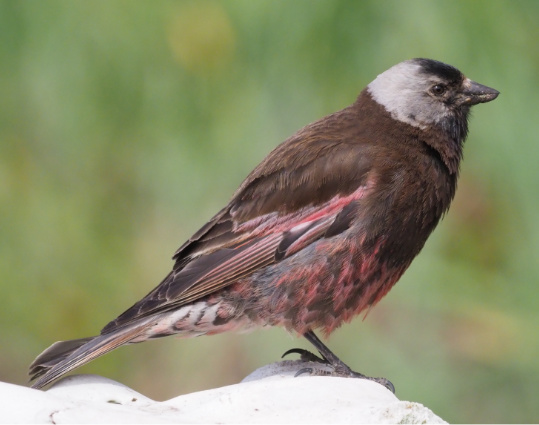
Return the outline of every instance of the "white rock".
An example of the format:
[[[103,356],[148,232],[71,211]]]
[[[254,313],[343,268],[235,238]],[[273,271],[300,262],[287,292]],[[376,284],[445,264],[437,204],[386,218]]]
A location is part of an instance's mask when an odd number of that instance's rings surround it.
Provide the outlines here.
[[[367,380],[303,375],[294,379],[294,374],[300,369],[310,365],[299,361],[284,361],[258,369],[238,384],[180,396],[164,402],[156,402],[117,382],[94,375],[76,375],[65,378],[54,385],[47,392],[0,382],[1,423],[222,423],[419,423],[446,423],[431,411],[420,404],[398,400],[391,392],[379,384]]]

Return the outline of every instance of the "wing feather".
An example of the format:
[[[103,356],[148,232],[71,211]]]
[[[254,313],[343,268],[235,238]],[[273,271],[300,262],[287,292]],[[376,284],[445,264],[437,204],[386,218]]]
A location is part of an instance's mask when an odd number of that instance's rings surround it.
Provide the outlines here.
[[[272,151],[249,175],[236,192],[227,206],[220,211],[174,253],[175,265],[163,281],[145,297],[103,328],[100,335],[92,339],[57,343],[43,353],[32,365],[31,373],[42,377],[33,385],[39,388],[71,370],[123,344],[140,341],[147,337],[154,323],[154,315],[161,315],[216,292],[265,267],[294,255],[321,238],[334,236],[347,230],[359,211],[356,202],[365,196],[369,189],[373,154],[369,143],[357,130],[358,109],[352,106],[307,126]]]
[[[106,333],[153,313],[174,309],[217,291],[262,268],[296,253],[329,232],[333,236],[347,229],[357,205],[347,209],[348,205],[364,196],[369,185],[370,153],[368,146],[357,146],[354,134],[350,132],[350,139],[342,139],[343,127],[353,128],[357,117],[353,108],[346,109],[308,126],[273,150],[244,181],[227,206],[220,211],[175,252],[173,271],[149,294],[105,327],[102,332]]]

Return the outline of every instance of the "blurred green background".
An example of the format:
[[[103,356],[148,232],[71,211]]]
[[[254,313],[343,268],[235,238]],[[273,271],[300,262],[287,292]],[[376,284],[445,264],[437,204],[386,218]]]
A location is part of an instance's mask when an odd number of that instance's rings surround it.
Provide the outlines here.
[[[226,203],[243,178],[273,147],[306,124],[353,102],[359,91],[380,72],[410,57],[431,57],[457,66],[471,78],[501,91],[497,101],[474,108],[458,192],[452,208],[405,276],[365,320],[359,318],[334,333],[328,343],[348,364],[366,374],[391,378],[400,399],[421,402],[449,422],[536,422],[539,418],[539,307],[537,288],[539,273],[539,116],[539,1],[249,1],[106,1],[0,1],[0,283],[2,302],[0,312],[0,380],[25,385],[29,362],[53,341],[91,335],[154,287],[173,265],[170,258],[177,247]],[[278,328],[243,335],[231,334],[185,340],[170,338],[122,348],[76,371],[104,375],[159,400],[237,382],[256,368],[277,360],[289,347],[310,347]]]

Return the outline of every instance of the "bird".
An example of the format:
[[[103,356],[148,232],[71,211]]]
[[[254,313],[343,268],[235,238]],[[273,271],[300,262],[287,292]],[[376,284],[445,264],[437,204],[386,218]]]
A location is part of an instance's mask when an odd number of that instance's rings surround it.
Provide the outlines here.
[[[54,343],[37,357],[29,368],[33,388],[40,389],[76,368],[123,345],[172,335],[189,337],[273,326],[279,326],[313,344],[321,357],[306,350],[292,349],[284,354],[299,353],[302,359],[323,363],[327,368],[306,368],[297,372],[363,378],[378,382],[394,392],[394,385],[387,378],[373,378],[354,371],[335,355],[314,332],[319,330],[326,337],[343,324],[374,306],[402,276],[448,209],[455,194],[471,106],[495,100],[500,92],[469,79],[455,67],[433,59],[415,58],[398,63],[379,75],[363,89],[352,105],[305,126],[278,146],[246,177],[228,203],[174,253],[172,270],[152,291],[105,326],[97,336]]]

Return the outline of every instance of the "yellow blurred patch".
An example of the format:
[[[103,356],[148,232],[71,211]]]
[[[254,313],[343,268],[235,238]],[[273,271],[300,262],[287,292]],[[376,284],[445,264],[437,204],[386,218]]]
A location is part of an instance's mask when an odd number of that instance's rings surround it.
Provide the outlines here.
[[[522,338],[518,319],[498,310],[486,309],[478,306],[465,311],[447,322],[452,324],[444,329],[444,339],[448,345],[449,351],[464,357],[484,363],[494,365],[505,361],[509,358],[515,357],[522,348]],[[473,311],[473,316],[469,313]]]
[[[174,13],[167,29],[168,41],[175,60],[184,68],[192,73],[208,75],[221,71],[231,60],[234,54],[236,45],[236,35],[232,24],[227,14],[220,3],[212,1],[194,2],[177,9]]]

